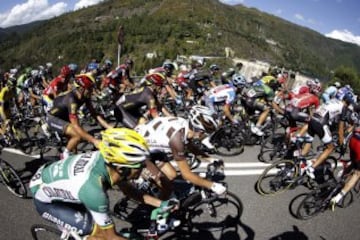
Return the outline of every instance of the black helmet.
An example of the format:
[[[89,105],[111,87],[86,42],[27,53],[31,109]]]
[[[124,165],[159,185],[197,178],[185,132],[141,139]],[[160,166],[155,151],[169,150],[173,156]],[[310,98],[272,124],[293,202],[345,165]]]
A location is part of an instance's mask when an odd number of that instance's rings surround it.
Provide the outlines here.
[[[212,72],[217,71],[221,70],[220,69],[218,65],[214,64],[212,64],[209,68]]]

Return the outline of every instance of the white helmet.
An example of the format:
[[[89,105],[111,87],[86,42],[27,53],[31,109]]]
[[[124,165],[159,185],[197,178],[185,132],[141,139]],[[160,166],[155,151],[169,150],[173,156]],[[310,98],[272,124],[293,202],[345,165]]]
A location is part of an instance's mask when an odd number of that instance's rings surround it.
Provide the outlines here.
[[[215,119],[214,118],[215,113],[209,108],[205,106],[199,105],[195,105],[191,107],[189,115],[189,119],[191,127],[192,130],[196,129],[210,133],[216,130],[218,125]]]
[[[342,85],[338,82],[336,82],[333,84],[336,88],[340,88],[341,86]]]

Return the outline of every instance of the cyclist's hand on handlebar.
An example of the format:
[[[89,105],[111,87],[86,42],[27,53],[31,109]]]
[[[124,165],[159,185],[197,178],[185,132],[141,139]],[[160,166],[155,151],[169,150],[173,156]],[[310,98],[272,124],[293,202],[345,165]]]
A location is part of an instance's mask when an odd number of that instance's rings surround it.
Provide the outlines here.
[[[179,209],[179,204],[180,204],[179,200],[175,198],[171,198],[171,199],[164,201],[161,202],[160,208],[161,208],[163,212],[172,212]]]
[[[211,189],[215,194],[220,195],[224,194],[227,190],[227,189],[223,184],[214,182],[211,187]]]

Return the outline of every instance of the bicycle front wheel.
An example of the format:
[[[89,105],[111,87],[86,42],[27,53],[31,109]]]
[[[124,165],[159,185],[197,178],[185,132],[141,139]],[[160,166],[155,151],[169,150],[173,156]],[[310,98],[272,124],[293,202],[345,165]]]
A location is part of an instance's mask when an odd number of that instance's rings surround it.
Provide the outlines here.
[[[61,231],[58,229],[57,228],[46,225],[40,224],[36,224],[31,227],[31,233],[34,240],[59,240],[61,235]]]
[[[295,180],[299,173],[298,166],[291,160],[287,160],[283,159],[285,160],[280,160],[267,167],[264,171],[260,176],[256,184],[256,188],[259,194],[264,195],[272,195],[277,194],[283,192],[287,190],[294,184]]]
[[[214,231],[220,231],[224,229],[232,227],[236,227],[240,222],[240,218],[242,214],[243,210],[243,205],[241,201],[235,194],[231,192],[227,192],[227,194],[222,196],[214,196],[208,199],[203,199],[198,203],[191,207],[189,207],[188,222],[190,229],[195,228],[199,230]]]
[[[324,193],[319,192],[319,190],[315,190],[315,191],[309,193],[303,200],[300,204],[297,210],[296,215],[297,218],[302,220],[306,220],[311,218],[317,215],[324,210],[323,204],[324,205],[323,201],[324,197]]]
[[[10,192],[16,196],[21,198],[25,198],[27,195],[27,190],[21,179],[18,175],[16,171],[10,164],[5,161],[0,159],[0,177],[2,182],[7,188]]]

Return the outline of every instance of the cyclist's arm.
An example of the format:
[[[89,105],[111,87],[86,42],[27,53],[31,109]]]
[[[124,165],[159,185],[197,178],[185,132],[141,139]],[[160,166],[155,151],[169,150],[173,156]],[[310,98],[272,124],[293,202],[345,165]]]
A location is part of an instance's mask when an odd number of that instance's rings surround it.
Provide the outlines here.
[[[184,135],[184,131],[178,131],[172,138],[169,143],[171,149],[173,154],[173,156],[177,164],[181,174],[184,179],[190,182],[195,185],[209,189],[211,189],[211,187],[213,183],[212,182],[200,177],[200,176],[192,172],[190,167],[187,162],[184,154],[185,150],[185,147],[182,135]]]
[[[161,200],[150,195],[144,193],[137,189],[132,185],[129,183],[124,181],[118,184],[118,185],[124,194],[129,197],[136,200],[146,204],[149,205],[156,207],[160,207],[161,203]]]

